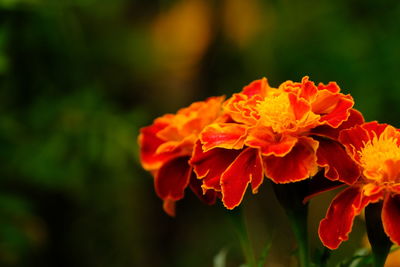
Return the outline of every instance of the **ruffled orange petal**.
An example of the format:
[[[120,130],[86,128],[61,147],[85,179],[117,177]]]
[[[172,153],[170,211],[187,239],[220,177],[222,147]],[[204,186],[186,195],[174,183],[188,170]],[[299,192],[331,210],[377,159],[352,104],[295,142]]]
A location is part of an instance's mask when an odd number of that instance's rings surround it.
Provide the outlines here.
[[[322,125],[315,128],[311,131],[311,134],[316,135],[327,137],[332,138],[330,139],[338,140],[340,132],[345,129],[347,129],[355,126],[364,123],[364,119],[362,114],[358,110],[352,109],[350,109],[349,112],[350,114],[347,120],[342,123],[339,127],[335,128],[334,128],[328,125]]]
[[[349,115],[349,111],[352,107],[354,105],[354,101],[350,95],[345,95],[337,93],[335,94],[327,90],[319,92],[317,99],[312,103],[312,109],[314,113],[322,115],[320,121],[326,123],[331,126],[335,128],[339,126],[342,122],[348,119]]]
[[[270,156],[264,157],[264,167],[266,176],[268,177],[276,183],[285,183],[301,181],[316,174],[318,170],[316,151],[318,147],[318,142],[309,137],[300,137],[297,143],[290,152],[283,157]]]
[[[290,135],[278,135],[269,128],[260,126],[250,129],[247,137],[245,143],[247,146],[260,149],[263,156],[267,156],[272,155],[281,157],[285,155],[290,152],[290,150],[294,147],[297,142],[298,138]]]
[[[266,78],[261,78],[263,79],[253,81],[253,82],[243,88],[242,93],[243,94],[249,96],[247,97],[251,97],[255,95],[265,96],[267,91],[269,87],[268,83]]]
[[[229,99],[223,105],[225,113],[229,115],[234,121],[238,123],[242,123],[246,125],[253,125],[258,121],[259,117],[256,107],[257,103],[263,99],[262,95],[255,95],[249,98],[247,95],[241,93],[235,94]]]
[[[177,157],[165,163],[157,172],[154,179],[155,189],[158,196],[162,199],[168,202],[180,200],[184,197],[184,191],[189,183],[191,173],[192,169],[188,163],[189,157]],[[168,207],[171,208],[171,203],[164,203],[164,207]],[[168,209],[167,212],[168,213],[172,212],[172,209]]]
[[[288,93],[289,100],[295,116],[295,119],[298,120],[302,119],[303,117],[311,111],[311,107],[309,103],[305,100],[292,93],[290,93],[289,95]]]
[[[377,202],[382,196],[379,194],[368,197],[363,196],[361,187],[349,187],[336,196],[332,201],[325,217],[320,223],[318,233],[323,244],[330,249],[337,249],[342,242],[348,240],[348,235],[351,231],[355,216],[359,215],[365,206],[371,203]]]
[[[317,161],[318,165],[325,168],[325,177],[332,180],[338,180],[344,182],[348,184],[352,184],[357,181],[361,174],[361,172],[358,166],[350,157],[346,152],[343,146],[337,142],[332,140],[319,138],[319,146],[317,152]]]
[[[338,93],[340,92],[340,88],[336,82],[330,82],[326,85],[322,83],[319,83],[317,87],[318,90],[327,90],[333,93]]]
[[[316,86],[315,86],[314,82],[310,81],[308,76],[306,76],[302,78],[302,82],[301,83],[290,81],[290,80],[283,83],[278,88],[286,92],[293,92],[300,97],[308,101],[309,101],[314,98],[318,91]]]
[[[257,149],[247,148],[238,156],[235,160],[226,170],[223,174],[221,180],[222,196],[223,196],[222,200],[224,204],[228,209],[232,209],[239,205],[242,200],[246,190],[249,183],[252,183],[253,188],[253,192],[257,192],[259,186],[261,185],[263,177],[263,172],[261,156]]]
[[[199,179],[203,179],[203,183],[202,187],[204,192],[208,189],[212,189],[217,191],[221,191],[220,182],[221,176],[228,166],[234,161],[236,157],[240,154],[241,150],[231,150],[218,148],[212,149],[204,153],[200,142],[197,142],[194,149],[194,152],[190,161],[190,163],[193,167],[193,169]]]
[[[237,149],[242,149],[245,138],[247,127],[239,124],[231,123],[218,123],[220,124],[215,123],[207,126],[201,133],[199,137],[203,145],[203,150],[207,151],[214,148]]]
[[[400,195],[396,195],[390,196],[391,195],[387,196],[384,202],[382,210],[382,221],[384,229],[387,235],[390,237],[391,241],[397,245],[400,245],[400,229],[399,225],[400,219]]]
[[[154,170],[159,168],[163,163],[176,156],[180,154],[179,152],[172,149],[167,153],[156,153],[157,150],[165,141],[161,139],[156,134],[167,126],[167,125],[163,123],[155,123],[155,124],[145,127],[140,130],[140,134],[138,140],[140,148],[140,159],[143,167],[147,170]]]

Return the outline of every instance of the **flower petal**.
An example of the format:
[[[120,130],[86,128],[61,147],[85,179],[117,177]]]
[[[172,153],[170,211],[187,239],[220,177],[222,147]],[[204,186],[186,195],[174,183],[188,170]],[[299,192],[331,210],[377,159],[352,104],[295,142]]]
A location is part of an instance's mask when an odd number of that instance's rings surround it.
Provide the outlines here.
[[[213,190],[208,190],[205,192],[203,192],[202,187],[202,180],[198,179],[197,178],[194,172],[193,171],[190,180],[189,186],[195,195],[201,200],[205,203],[209,205],[213,205],[216,201],[217,196],[217,192]]]
[[[241,150],[232,150],[219,148],[215,148],[210,150],[206,152],[203,152],[200,142],[197,142],[195,146],[193,155],[189,163],[193,166],[193,169],[199,179],[203,179],[202,189],[212,189],[217,191],[221,191],[220,184],[220,179],[222,174],[241,152]]]
[[[176,201],[172,199],[168,198],[163,201],[163,209],[169,216],[174,217],[175,217],[176,213]]]
[[[187,186],[189,182],[191,171],[192,169],[188,163],[189,157],[179,157],[166,162],[157,172],[154,181],[155,185],[155,189],[157,194],[160,198],[165,199],[169,198],[175,200],[181,199],[184,195],[184,191]]]
[[[253,189],[253,193],[257,192],[258,187],[261,185],[263,177],[262,160],[259,151],[256,149],[248,148],[243,151],[227,169],[223,174],[221,179],[221,183],[222,193],[223,197],[222,200],[224,204],[228,209],[232,209],[239,205],[242,200],[245,193],[247,187],[250,182],[252,182]]]
[[[255,95],[249,98],[247,95],[241,93],[235,94],[224,103],[223,107],[225,112],[233,121],[247,125],[254,125],[259,118],[256,108],[257,103],[264,98],[260,95]]]
[[[388,196],[384,201],[384,202],[382,210],[382,221],[384,229],[386,233],[390,238],[392,242],[398,245],[400,245],[400,229],[399,225],[400,219],[400,195],[395,195],[391,196]]]
[[[297,95],[306,100],[309,101],[314,98],[318,91],[316,86],[315,86],[314,82],[310,81],[308,76],[304,76],[301,83],[297,82],[290,81],[290,80],[283,83],[279,86],[280,89],[286,92],[293,92]]]
[[[159,168],[164,162],[169,160],[170,158],[175,156],[172,150],[171,153],[167,153],[157,154],[156,152],[159,146],[166,142],[158,137],[157,138],[157,133],[166,127],[168,125],[159,123],[152,124],[154,125],[141,128],[139,137],[138,138],[138,142],[140,146],[140,160],[143,167],[147,170],[153,170]]]
[[[266,92],[269,87],[268,83],[266,78],[261,78],[263,79],[253,81],[253,82],[243,88],[242,93],[250,97],[254,95],[258,95],[265,96],[266,94]]]
[[[386,124],[379,124],[375,121],[373,122],[365,123],[361,125],[356,125],[355,127],[341,131],[339,137],[339,141],[345,146],[347,150],[354,159],[358,162],[360,157],[358,152],[361,150],[368,141],[373,139],[374,136],[380,136],[380,135],[388,125]]]
[[[300,137],[297,143],[288,154],[282,157],[270,156],[264,157],[264,167],[266,176],[268,177],[276,183],[286,183],[300,181],[316,174],[318,169],[316,153],[318,146],[318,142],[309,137]]]
[[[303,98],[298,97],[298,96],[293,93],[289,93],[288,95],[290,103],[294,113],[296,120],[298,120],[302,119],[304,115],[308,114],[311,111],[311,107],[309,103]]]
[[[322,83],[319,83],[317,87],[319,91],[320,90],[327,90],[333,93],[338,93],[340,92],[340,88],[337,84],[336,82],[330,82],[326,85]]]
[[[184,192],[189,182],[190,176],[192,169],[188,163],[189,157],[177,157],[167,162],[157,171],[154,179],[155,189],[157,194],[160,198],[164,200],[164,209],[170,216],[174,216],[175,212],[175,208],[174,202],[183,198],[184,196]]]
[[[243,147],[244,138],[246,134],[247,127],[239,124],[231,123],[216,123],[209,125],[202,131],[200,135],[200,139],[203,145],[203,150],[207,151],[214,148],[239,149]]]
[[[330,249],[336,249],[344,241],[348,240],[348,236],[352,228],[355,216],[359,215],[364,208],[370,203],[374,203],[378,201],[383,197],[381,192],[375,195],[369,196],[364,196],[362,188],[354,186],[346,189],[337,195],[332,201],[325,217],[320,223],[318,233],[323,244]]]
[[[348,235],[351,231],[353,224],[354,217],[358,215],[362,211],[358,207],[360,206],[362,193],[359,188],[354,187],[350,187],[343,191],[334,198],[328,209],[327,213],[325,217],[320,223],[318,232],[321,240],[323,244],[327,247],[331,249],[337,249],[340,244],[344,241],[348,240]]]
[[[283,156],[290,152],[290,151],[294,146],[297,142],[298,138],[290,135],[281,135],[278,139],[276,134],[269,127],[265,127],[259,126],[253,128],[249,130],[248,136],[245,141],[245,144],[250,147],[257,148],[261,150],[262,155],[266,156],[273,155],[282,157]]]
[[[396,183],[392,185],[391,185],[389,190],[394,193],[397,194],[399,194],[400,196],[400,183]]]
[[[333,93],[327,90],[322,90],[324,91],[319,91],[318,96],[312,104],[312,111],[317,114],[321,115],[320,121],[326,123],[331,126],[335,128],[339,126],[342,122],[348,119],[349,115],[349,111],[354,104],[353,98],[349,95],[345,95],[338,93]]]
[[[350,109],[350,114],[347,120],[342,123],[339,127],[335,128],[332,127],[328,125],[323,125],[319,126],[312,130],[312,134],[331,138],[331,139],[338,140],[340,132],[345,129],[347,129],[355,126],[364,123],[364,119],[360,111],[354,109]]]
[[[325,177],[331,180],[337,180],[348,184],[352,184],[359,178],[361,174],[360,170],[358,166],[350,157],[346,152],[343,146],[339,143],[335,141],[327,139],[319,138],[319,146],[317,152],[317,161],[318,165],[325,168]]]

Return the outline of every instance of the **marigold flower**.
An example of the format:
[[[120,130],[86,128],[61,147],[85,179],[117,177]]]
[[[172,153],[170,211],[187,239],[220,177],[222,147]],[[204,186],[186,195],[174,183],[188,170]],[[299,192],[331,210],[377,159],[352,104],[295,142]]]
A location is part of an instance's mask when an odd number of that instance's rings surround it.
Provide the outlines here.
[[[142,166],[153,174],[156,194],[164,201],[163,208],[169,215],[174,216],[175,212],[175,202],[183,198],[185,189],[189,185],[193,192],[206,202],[211,204],[215,202],[216,196],[216,192],[210,191],[203,195],[201,188],[201,181],[197,180],[188,161],[192,153],[194,145],[202,129],[207,125],[215,121],[220,114],[223,97],[212,97],[202,102],[196,102],[187,107],[180,110],[175,114],[167,114],[154,120],[152,125],[142,128],[138,140],[140,147],[140,158]]]
[[[399,226],[400,218],[400,132],[392,126],[375,122],[370,122],[342,131],[339,138],[348,153],[357,164],[361,171],[361,175],[357,182],[344,190],[334,198],[328,210],[325,218],[320,222],[319,231],[319,235],[324,245],[331,249],[335,249],[344,241],[348,240],[348,235],[351,231],[354,218],[369,204],[378,202],[383,200],[383,206],[381,216],[384,230],[394,244],[400,245],[400,230]]]
[[[325,168],[325,176],[332,180],[337,180],[351,184],[359,177],[359,169],[336,140],[341,130],[363,122],[362,116],[357,110],[352,109],[354,102],[350,95],[343,95],[335,81],[325,85],[321,83],[317,86],[305,76],[300,83],[288,81],[275,88],[269,86],[266,79],[256,80],[244,88],[241,93],[235,94],[223,104],[224,116],[230,118],[223,122],[219,121],[205,127],[201,134],[190,162],[193,166],[198,178],[203,180],[203,188],[205,192],[209,189],[222,192],[222,201],[227,208],[232,209],[240,204],[248,185],[251,184],[253,193],[256,193],[263,180],[264,175],[276,183],[286,183],[300,181],[315,175],[321,168]]]

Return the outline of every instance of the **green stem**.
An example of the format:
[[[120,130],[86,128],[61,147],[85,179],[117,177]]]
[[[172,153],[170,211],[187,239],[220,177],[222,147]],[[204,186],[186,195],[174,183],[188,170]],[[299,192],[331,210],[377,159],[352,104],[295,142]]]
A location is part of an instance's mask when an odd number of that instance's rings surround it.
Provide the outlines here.
[[[381,217],[382,205],[382,201],[377,203],[369,204],[365,209],[365,215],[367,232],[369,241],[371,245],[373,258],[373,267],[383,267],[390,250],[392,243],[384,231],[382,222]]]
[[[273,187],[277,198],[281,205],[285,210],[290,222],[290,224],[297,242],[298,248],[298,254],[299,262],[301,267],[309,267],[310,260],[309,259],[308,233],[307,229],[308,203],[303,205],[303,200],[305,195],[308,191],[308,180],[304,181],[290,184],[277,184],[273,183]]]
[[[246,225],[244,213],[240,207],[239,207],[232,211],[229,212],[230,218],[240,242],[243,253],[248,267],[254,267],[256,266],[256,262],[254,254],[253,248],[250,241]]]
[[[298,246],[298,254],[300,265],[302,267],[309,267],[308,235],[307,228],[307,223],[308,205],[305,205],[304,210],[300,211],[296,210],[295,212],[287,211],[287,214],[289,218],[292,230],[293,230]]]

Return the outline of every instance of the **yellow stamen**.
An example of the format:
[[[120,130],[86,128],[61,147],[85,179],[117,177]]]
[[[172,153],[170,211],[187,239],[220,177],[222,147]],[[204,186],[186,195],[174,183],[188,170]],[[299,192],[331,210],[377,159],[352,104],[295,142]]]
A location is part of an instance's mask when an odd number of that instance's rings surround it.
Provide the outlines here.
[[[281,132],[287,129],[293,128],[296,124],[296,120],[292,109],[290,103],[287,93],[275,93],[270,95],[269,95],[262,101],[258,102],[257,108],[259,112],[260,118],[260,123],[264,126],[270,127],[276,132]]]
[[[360,162],[363,169],[364,178],[379,183],[392,183],[398,181],[400,178],[400,169],[398,168],[400,161],[400,148],[397,143],[398,139],[393,136],[393,129],[387,127],[380,137],[375,136],[372,140],[367,142],[359,153],[360,157]]]

